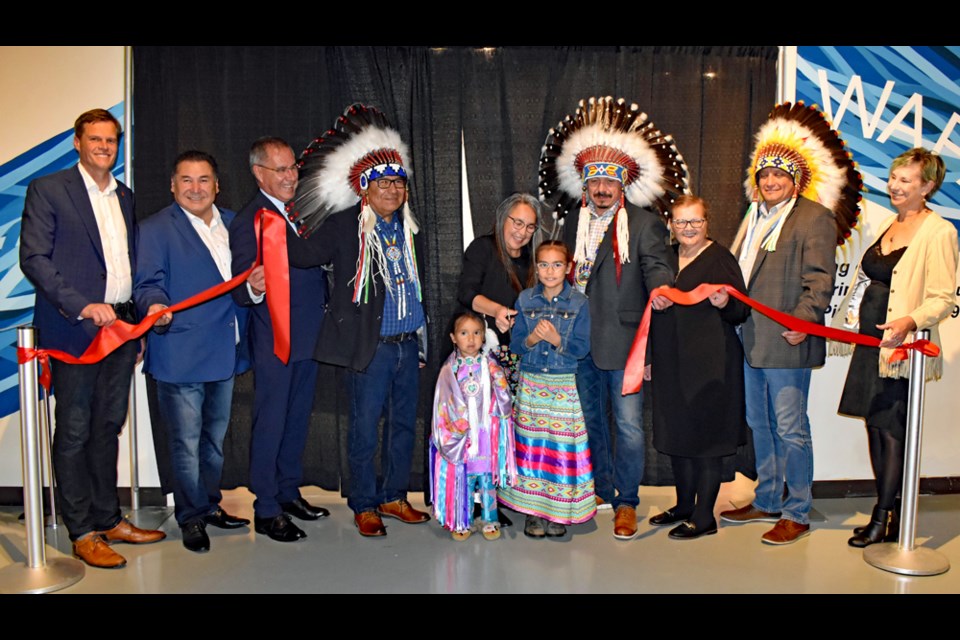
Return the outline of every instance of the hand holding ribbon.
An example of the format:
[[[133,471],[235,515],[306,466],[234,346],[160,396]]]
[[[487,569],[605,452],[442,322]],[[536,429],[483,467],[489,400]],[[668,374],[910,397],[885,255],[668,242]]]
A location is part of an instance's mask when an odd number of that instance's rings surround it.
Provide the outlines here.
[[[134,325],[118,319],[107,326],[102,326],[91,343],[81,356],[77,357],[63,351],[52,349],[17,349],[18,364],[22,364],[34,358],[40,359],[41,368],[40,382],[49,392],[51,380],[49,357],[70,364],[92,364],[100,361],[127,341],[139,338],[162,319],[175,313],[198,305],[225,294],[244,283],[259,263],[263,262],[267,288],[269,292],[267,300],[275,337],[274,352],[284,363],[288,362],[290,349],[289,276],[286,241],[286,221],[265,209],[260,209],[254,219],[256,234],[259,239],[257,262],[247,270],[228,280],[168,307],[156,305],[150,308],[156,310]]]
[[[880,347],[880,339],[856,332],[839,329],[800,319],[767,306],[750,298],[735,288],[724,284],[712,284],[706,283],[686,292],[670,287],[661,287],[654,290],[650,296],[628,356],[621,394],[626,395],[638,392],[642,386],[646,352],[652,310],[651,303],[657,296],[665,296],[676,304],[685,305],[697,304],[716,292],[723,291],[732,296],[791,331],[804,333],[821,337],[836,341],[875,347]],[[935,356],[939,354],[939,347],[928,340],[920,340],[903,344],[895,348],[891,358],[894,362],[907,359],[909,350],[915,350],[927,356]]]

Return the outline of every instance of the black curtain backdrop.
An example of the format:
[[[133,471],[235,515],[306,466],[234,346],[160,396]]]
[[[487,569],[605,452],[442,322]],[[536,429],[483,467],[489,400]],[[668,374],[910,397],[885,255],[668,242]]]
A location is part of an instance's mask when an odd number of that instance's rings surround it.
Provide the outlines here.
[[[691,189],[712,203],[711,236],[728,246],[745,208],[742,184],[753,135],[776,100],[776,47],[503,47],[490,49],[403,47],[164,47],[134,46],[134,185],[141,219],[170,203],[169,180],[173,159],[183,150],[197,148],[213,154],[219,162],[221,190],[217,206],[238,210],[256,193],[247,158],[251,142],[262,135],[281,135],[298,151],[329,128],[344,107],[353,102],[373,103],[386,113],[411,148],[411,207],[421,222],[426,241],[424,303],[430,319],[430,360],[421,373],[420,418],[410,490],[422,490],[427,484],[426,440],[434,385],[442,354],[448,353],[445,323],[454,309],[463,242],[461,223],[461,132],[463,137],[474,234],[489,232],[497,203],[516,190],[536,193],[537,161],[547,130],[575,109],[579,99],[610,94],[639,104],[661,130],[672,134],[691,171]],[[305,484],[349,492],[349,476],[346,453],[347,405],[340,369],[322,364],[305,458]],[[246,485],[254,382],[252,372],[237,377],[231,422],[225,444],[224,488]],[[673,484],[668,461],[649,447],[644,484]],[[156,439],[165,431],[150,403]],[[644,409],[650,443],[649,401]]]

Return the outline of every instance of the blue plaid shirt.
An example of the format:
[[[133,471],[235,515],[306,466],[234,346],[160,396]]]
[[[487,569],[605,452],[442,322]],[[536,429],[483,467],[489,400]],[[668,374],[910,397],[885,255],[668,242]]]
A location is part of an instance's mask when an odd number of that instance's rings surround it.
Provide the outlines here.
[[[385,298],[380,333],[381,337],[416,331],[424,322],[424,314],[422,306],[416,295],[416,285],[407,273],[405,261],[401,259],[396,263],[388,262],[388,273],[391,280],[384,285],[388,288]],[[376,227],[385,256],[388,249],[386,238],[396,238],[396,245],[405,255],[408,250],[405,245],[402,219],[400,215],[395,214],[391,222],[386,222],[378,216]],[[394,263],[398,265],[406,285],[398,288],[393,268]],[[402,318],[398,318],[399,301],[402,294],[405,304],[405,313]]]

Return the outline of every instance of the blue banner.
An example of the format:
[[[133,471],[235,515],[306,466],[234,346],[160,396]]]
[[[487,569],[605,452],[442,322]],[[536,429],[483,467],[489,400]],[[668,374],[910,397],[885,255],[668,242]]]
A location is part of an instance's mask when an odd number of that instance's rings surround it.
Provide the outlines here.
[[[817,104],[844,138],[863,175],[867,199],[886,208],[890,207],[886,192],[886,183],[891,160],[907,149],[922,146],[941,154],[948,168],[943,186],[930,201],[931,208],[960,227],[960,83],[960,47],[933,46],[923,47],[817,47],[797,46],[796,99],[809,104]]]

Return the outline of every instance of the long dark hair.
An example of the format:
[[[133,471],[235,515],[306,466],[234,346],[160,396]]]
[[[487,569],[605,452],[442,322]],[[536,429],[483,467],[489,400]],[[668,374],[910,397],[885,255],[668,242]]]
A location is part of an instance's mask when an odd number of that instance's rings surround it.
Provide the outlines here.
[[[503,244],[504,230],[507,219],[514,208],[523,203],[535,211],[537,228],[534,233],[528,246],[537,246],[542,236],[540,225],[541,219],[541,206],[536,197],[526,193],[514,193],[501,202],[497,208],[493,235],[498,257],[510,279],[512,287],[518,293],[525,288],[531,287],[536,281],[536,275],[532,260],[527,276],[526,283],[521,283],[517,274],[516,269],[509,255],[505,250]]]

